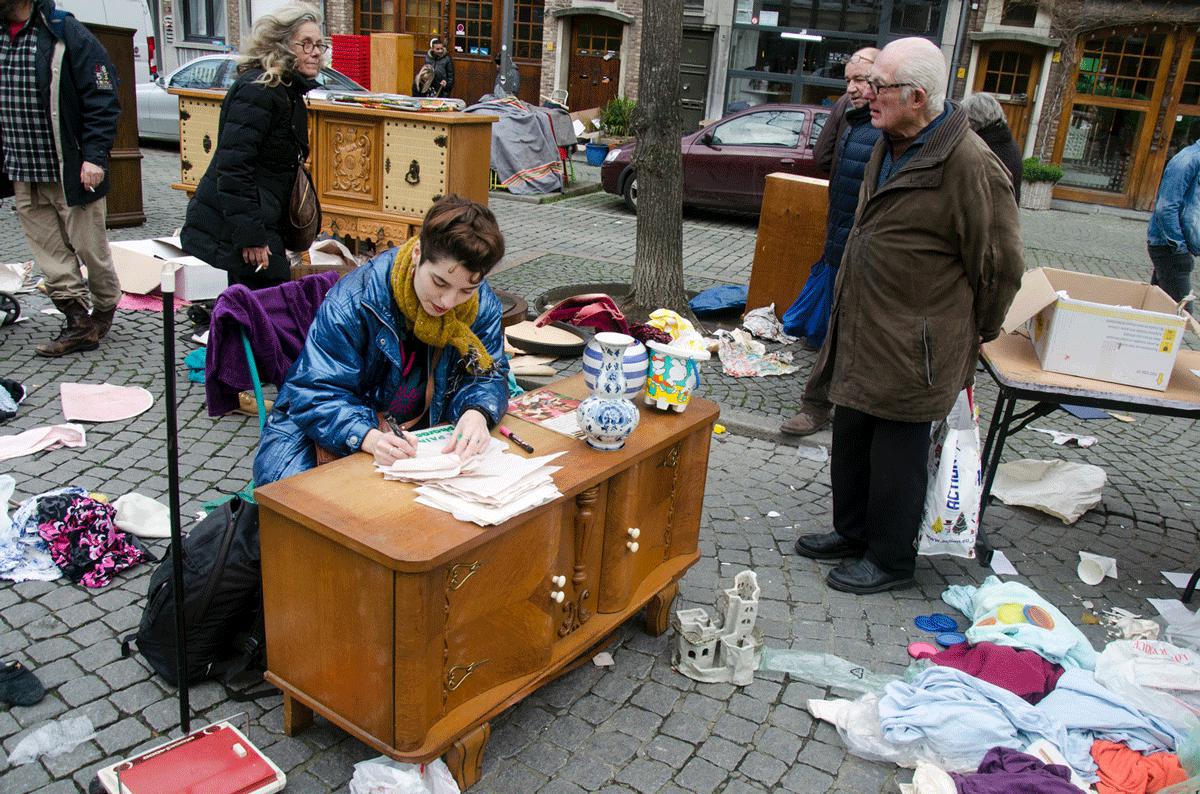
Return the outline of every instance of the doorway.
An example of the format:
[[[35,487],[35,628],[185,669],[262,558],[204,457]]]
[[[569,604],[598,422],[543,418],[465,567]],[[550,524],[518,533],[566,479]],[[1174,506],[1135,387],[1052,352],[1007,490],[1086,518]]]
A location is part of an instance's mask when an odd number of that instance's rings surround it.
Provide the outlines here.
[[[712,40],[711,32],[684,29],[683,33],[680,63],[680,99],[682,122],[682,132],[686,134],[697,130],[704,117],[709,86],[709,73],[711,60]]]
[[[997,41],[981,46],[978,66],[973,91],[991,93],[1000,103],[1005,113],[1009,127],[1020,151],[1024,151],[1041,71],[1044,50],[1037,45],[1015,42]]]
[[[568,88],[571,107],[581,109],[602,107],[618,94],[620,78],[620,57],[624,23],[607,17],[588,15],[574,16],[572,28],[572,45],[568,67],[569,71]]]

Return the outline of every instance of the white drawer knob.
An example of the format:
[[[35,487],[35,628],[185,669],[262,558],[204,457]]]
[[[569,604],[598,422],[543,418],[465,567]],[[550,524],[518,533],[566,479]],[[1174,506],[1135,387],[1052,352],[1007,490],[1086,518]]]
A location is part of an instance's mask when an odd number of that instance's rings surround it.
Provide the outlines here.
[[[630,528],[626,531],[629,537],[635,540],[640,537],[640,528]]]
[[[561,588],[565,586],[566,582],[566,577],[563,575],[552,576],[552,583],[556,586]]]
[[[560,590],[556,591],[552,591],[550,595],[551,600],[555,601],[555,602],[560,604],[564,601],[565,597],[565,593]]]
[[[625,544],[631,553],[636,553],[639,548],[639,544],[635,541],[630,541]]]

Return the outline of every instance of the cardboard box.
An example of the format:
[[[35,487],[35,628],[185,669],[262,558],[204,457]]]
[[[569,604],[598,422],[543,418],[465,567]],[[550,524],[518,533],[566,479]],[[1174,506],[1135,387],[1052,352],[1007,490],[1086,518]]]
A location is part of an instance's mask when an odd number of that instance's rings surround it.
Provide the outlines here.
[[[1027,329],[1043,370],[1112,382],[1165,392],[1186,327],[1200,329],[1189,315],[1176,315],[1176,303],[1156,285],[1047,268],[1025,272],[1021,285],[1002,326],[1004,333]]]
[[[192,256],[188,256],[182,249],[178,237],[165,237],[154,239],[110,242],[110,248],[122,291],[137,294],[146,294],[157,291],[160,287],[163,262],[175,263],[177,297],[191,301],[216,299],[228,284],[227,274]]]

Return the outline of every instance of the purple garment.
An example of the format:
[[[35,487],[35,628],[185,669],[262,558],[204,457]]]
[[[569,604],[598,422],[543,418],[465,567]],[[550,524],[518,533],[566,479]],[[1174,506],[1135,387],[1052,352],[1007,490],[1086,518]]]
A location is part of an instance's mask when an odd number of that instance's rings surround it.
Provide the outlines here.
[[[949,773],[954,780],[958,794],[1079,794],[1079,790],[1070,781],[1070,771],[1066,766],[1046,764],[1034,756],[1007,747],[995,747],[988,751],[974,774]]]
[[[240,331],[245,330],[250,342],[261,382],[281,385],[288,370],[303,348],[309,328],[321,303],[338,278],[338,272],[329,271],[254,292],[243,285],[232,285],[221,294],[214,307],[206,356],[205,384],[207,408],[210,416],[220,416],[238,408],[238,393],[253,388]]]

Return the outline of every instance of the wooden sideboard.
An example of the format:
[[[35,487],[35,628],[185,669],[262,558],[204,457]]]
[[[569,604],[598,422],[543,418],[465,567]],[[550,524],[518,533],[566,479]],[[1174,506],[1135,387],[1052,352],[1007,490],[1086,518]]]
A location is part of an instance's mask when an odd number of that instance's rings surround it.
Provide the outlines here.
[[[499,526],[482,528],[414,502],[414,486],[382,480],[368,455],[360,453],[259,489],[268,680],[284,692],[284,727],[289,736],[309,724],[314,710],[369,746],[401,761],[426,762],[443,754],[462,788],[477,781],[491,718],[601,649],[612,632],[643,608],[648,632],[665,632],[678,580],[699,557],[698,540],[711,434],[719,409],[711,402],[695,398],[682,415],[641,408],[641,422],[621,452],[599,452],[579,441],[508,416],[503,420],[542,454],[564,451],[554,480],[564,496]],[[550,387],[581,398],[587,392],[580,375]]]
[[[309,103],[310,168],[323,210],[322,231],[352,242],[368,242],[378,250],[401,244],[419,228],[425,214],[438,198],[453,193],[487,204],[489,187],[491,128],[496,116],[455,112],[406,112],[362,107],[313,99]],[[172,186],[192,193],[206,171],[216,149],[219,114],[225,91],[170,89],[180,100],[180,181]]]
[[[106,50],[117,71],[117,91],[121,110],[115,139],[109,155],[109,173],[110,187],[106,202],[106,228],[138,226],[145,222],[141,167],[142,154],[139,147],[134,62],[134,30],[95,23],[85,23],[87,27]]]

